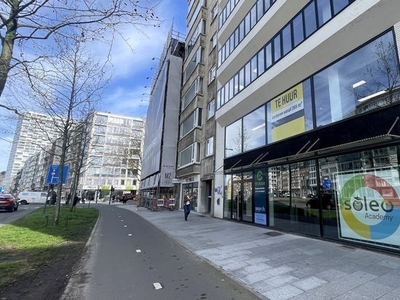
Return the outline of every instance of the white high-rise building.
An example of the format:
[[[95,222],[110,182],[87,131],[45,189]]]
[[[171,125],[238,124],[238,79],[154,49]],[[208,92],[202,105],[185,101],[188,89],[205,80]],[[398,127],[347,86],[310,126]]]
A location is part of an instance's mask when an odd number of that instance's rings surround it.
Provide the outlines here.
[[[100,189],[107,194],[113,188],[118,192],[131,192],[135,194],[138,191],[141,173],[141,157],[145,126],[145,122],[142,118],[118,115],[100,112],[95,112],[90,127],[90,141],[88,146],[84,164],[84,171],[80,179],[79,189],[93,194],[93,192]]]
[[[13,179],[17,176],[18,172],[23,166],[26,160],[33,155],[41,151],[45,148],[51,145],[51,141],[56,139],[58,134],[56,130],[52,130],[54,127],[53,119],[46,115],[34,112],[26,112],[19,118],[10,154],[5,178],[3,182],[4,190],[7,192],[12,191],[16,188],[13,185]],[[48,128],[45,135],[44,132],[44,128]]]

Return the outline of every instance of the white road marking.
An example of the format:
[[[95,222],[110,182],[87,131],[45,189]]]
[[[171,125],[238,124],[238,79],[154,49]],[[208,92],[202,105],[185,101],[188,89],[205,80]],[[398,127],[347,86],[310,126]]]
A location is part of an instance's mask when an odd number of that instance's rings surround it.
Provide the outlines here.
[[[153,284],[153,285],[156,290],[161,289],[162,289],[162,285],[158,282],[154,283]]]

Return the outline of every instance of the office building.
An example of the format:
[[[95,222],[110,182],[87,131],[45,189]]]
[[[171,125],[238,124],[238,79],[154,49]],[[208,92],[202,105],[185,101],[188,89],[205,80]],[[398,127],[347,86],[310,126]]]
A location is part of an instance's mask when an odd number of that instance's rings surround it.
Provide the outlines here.
[[[217,96],[215,118],[216,123],[215,180],[214,198],[221,198],[221,203],[214,202],[214,216],[230,220],[235,220],[355,245],[365,245],[397,252],[400,245],[400,208],[399,155],[400,151],[399,96],[400,79],[398,45],[400,38],[400,2],[395,0],[372,1],[336,0],[251,0],[219,0],[218,37]],[[224,176],[217,176],[219,166]]]

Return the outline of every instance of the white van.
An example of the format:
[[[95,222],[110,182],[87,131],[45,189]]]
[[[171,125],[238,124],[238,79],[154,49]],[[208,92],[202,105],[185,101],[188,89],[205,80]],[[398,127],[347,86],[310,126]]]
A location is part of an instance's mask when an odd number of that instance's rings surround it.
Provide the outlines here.
[[[36,192],[22,191],[24,192],[20,192],[18,196],[19,199],[18,200],[20,204],[40,203],[45,203],[47,198],[47,192]]]

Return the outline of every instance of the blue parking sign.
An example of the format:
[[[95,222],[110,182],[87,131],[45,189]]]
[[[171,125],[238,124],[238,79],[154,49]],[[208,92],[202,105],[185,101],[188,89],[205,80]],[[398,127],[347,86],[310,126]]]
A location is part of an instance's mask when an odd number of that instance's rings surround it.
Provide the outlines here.
[[[328,178],[324,178],[323,183],[324,189],[326,190],[330,190],[332,185],[331,182],[332,181]]]
[[[47,184],[58,184],[59,182],[59,165],[51,165],[48,170],[46,181]],[[69,166],[64,166],[63,169],[63,179],[62,184],[65,184],[67,180],[69,168]]]

